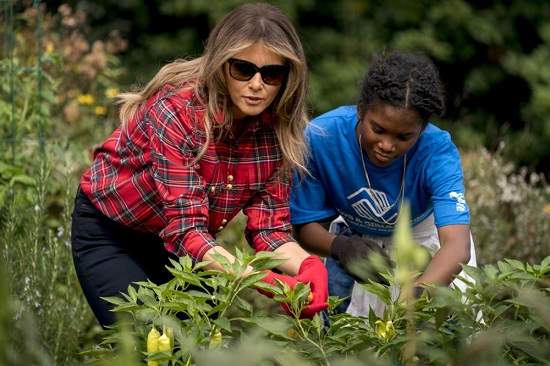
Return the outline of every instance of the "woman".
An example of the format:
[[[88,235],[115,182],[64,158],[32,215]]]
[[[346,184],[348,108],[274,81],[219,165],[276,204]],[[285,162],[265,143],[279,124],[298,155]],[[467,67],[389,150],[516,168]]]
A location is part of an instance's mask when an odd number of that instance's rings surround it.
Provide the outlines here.
[[[92,166],[82,176],[72,221],[72,244],[75,267],[86,297],[100,323],[107,326],[115,321],[110,305],[99,298],[123,293],[131,283],[148,279],[161,284],[172,277],[165,268],[169,257],[189,255],[195,260],[210,260],[210,268],[224,270],[214,259],[215,254],[234,259],[232,255],[214,241],[215,234],[241,210],[248,216],[247,238],[256,251],[273,251],[288,260],[278,267],[285,275],[269,271],[263,281],[272,284],[278,279],[292,286],[299,282],[310,283],[313,297],[302,316],[311,316],[327,307],[327,272],[319,258],[308,254],[292,239],[289,218],[289,172],[291,168],[304,169],[305,145],[302,132],[306,122],[305,103],[307,84],[307,69],[302,47],[295,30],[288,19],[279,9],[267,4],[246,4],[232,11],[212,30],[202,56],[191,60],[178,60],[165,66],[141,91],[120,95],[122,125],[95,151]]]
[[[312,150],[308,165],[309,175],[295,181],[291,201],[291,217],[300,243],[306,248],[328,257],[326,264],[329,271],[329,294],[345,297],[352,295],[353,279],[364,280],[354,267],[354,263],[366,259],[376,252],[383,254],[387,251],[402,202],[406,200],[411,203],[413,234],[416,241],[431,251],[433,258],[421,276],[416,279],[416,285],[431,284],[448,285],[459,272],[463,263],[476,264],[470,236],[468,207],[464,198],[464,185],[459,153],[448,134],[429,122],[429,118],[442,115],[444,107],[444,97],[438,73],[431,61],[420,55],[396,52],[380,56],[374,60],[362,84],[360,100],[356,106],[340,107],[316,118],[306,128],[306,137]],[[380,314],[382,304],[372,296],[362,294],[356,287],[349,313],[367,315],[369,306]],[[336,218],[329,233],[325,224]],[[345,311],[350,299],[339,308]]]

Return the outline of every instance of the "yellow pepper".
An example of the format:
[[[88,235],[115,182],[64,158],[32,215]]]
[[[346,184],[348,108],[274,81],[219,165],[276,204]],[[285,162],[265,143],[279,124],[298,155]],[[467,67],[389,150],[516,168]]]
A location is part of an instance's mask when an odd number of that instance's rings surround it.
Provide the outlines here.
[[[158,352],[159,350],[159,344],[160,334],[156,329],[154,325],[148,334],[147,339],[147,352]],[[148,361],[147,364],[149,366],[159,366],[159,362],[157,361]]]
[[[390,320],[389,320],[385,322],[381,320],[377,320],[375,323],[375,329],[377,336],[385,341],[388,341],[392,339],[395,335],[395,329],[392,321]]]
[[[209,348],[215,348],[219,346],[222,340],[222,335],[220,331],[218,330],[211,336],[209,344]]]
[[[173,349],[174,345],[174,333],[173,328],[169,327],[167,327],[164,329],[164,333],[166,334],[170,341],[170,348]]]
[[[161,352],[171,352],[171,348],[170,341],[169,337],[165,334],[162,334],[158,340],[158,350]]]

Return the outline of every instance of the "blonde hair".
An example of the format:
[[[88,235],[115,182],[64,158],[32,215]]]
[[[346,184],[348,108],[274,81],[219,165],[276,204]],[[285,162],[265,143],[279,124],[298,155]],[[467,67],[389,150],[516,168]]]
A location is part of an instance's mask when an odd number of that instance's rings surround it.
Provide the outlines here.
[[[284,168],[296,168],[301,172],[306,171],[305,162],[307,148],[304,139],[303,131],[307,123],[306,100],[308,85],[306,61],[302,45],[294,28],[286,15],[274,6],[262,3],[242,5],[225,16],[214,28],[210,34],[202,56],[191,60],[178,59],[164,66],[143,89],[118,95],[121,105],[120,118],[124,127],[143,103],[165,85],[169,84],[178,87],[182,85],[194,89],[195,93],[206,106],[205,120],[206,142],[199,153],[197,160],[205,152],[211,137],[212,123],[221,110],[225,119],[220,123],[227,127],[232,125],[231,102],[223,71],[223,67],[226,61],[240,51],[259,41],[267,48],[284,58],[289,66],[288,78],[270,107],[273,115],[273,124],[283,156]]]

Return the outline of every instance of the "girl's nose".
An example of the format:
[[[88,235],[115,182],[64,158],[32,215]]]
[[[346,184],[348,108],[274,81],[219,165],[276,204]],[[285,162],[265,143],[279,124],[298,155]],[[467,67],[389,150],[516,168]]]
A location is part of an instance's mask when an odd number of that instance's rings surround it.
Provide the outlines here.
[[[379,143],[379,147],[383,152],[388,153],[393,153],[396,149],[396,147],[394,143],[391,138],[384,138],[386,139],[382,139]]]

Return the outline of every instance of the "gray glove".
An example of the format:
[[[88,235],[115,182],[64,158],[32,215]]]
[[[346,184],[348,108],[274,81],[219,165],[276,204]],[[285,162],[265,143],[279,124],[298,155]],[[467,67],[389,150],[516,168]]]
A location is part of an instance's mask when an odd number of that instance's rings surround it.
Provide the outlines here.
[[[371,280],[388,285],[387,280],[379,274],[379,271],[389,267],[393,267],[392,262],[388,256],[378,244],[372,240],[355,235],[351,236],[338,235],[333,241],[331,245],[331,257],[339,261],[346,271],[358,282],[363,283],[370,279]],[[370,258],[374,253],[378,253],[383,261],[381,268],[375,268]]]

